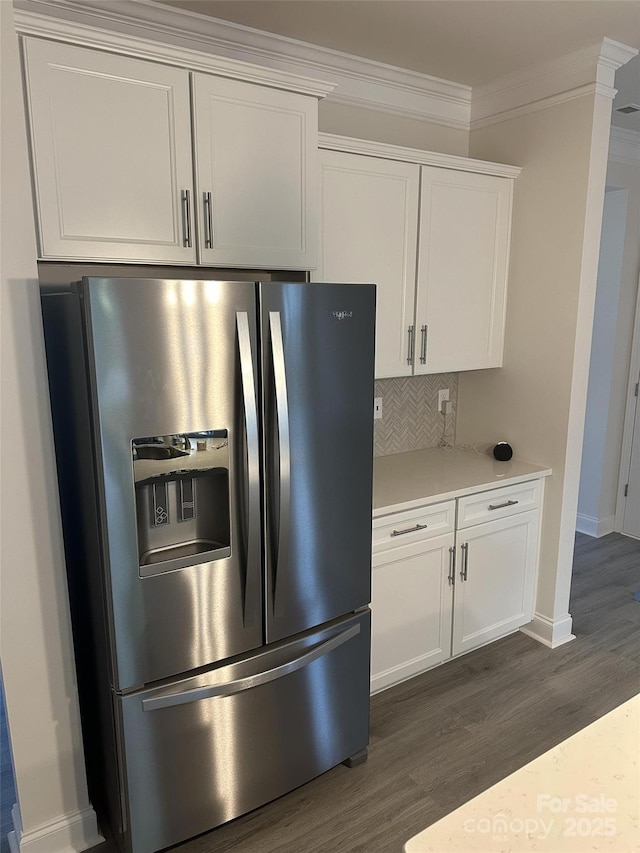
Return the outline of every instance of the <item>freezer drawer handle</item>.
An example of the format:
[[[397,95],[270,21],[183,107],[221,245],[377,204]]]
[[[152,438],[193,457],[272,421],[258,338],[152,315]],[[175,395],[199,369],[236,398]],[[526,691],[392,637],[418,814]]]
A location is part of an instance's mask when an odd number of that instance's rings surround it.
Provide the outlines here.
[[[210,698],[230,696],[238,693],[276,680],[303,668],[342,645],[360,633],[360,622],[314,647],[309,651],[299,657],[268,670],[223,684],[210,685],[163,696],[151,697],[142,701],[143,711],[150,711],[185,704]]]
[[[495,505],[489,505],[488,508],[491,511],[500,509],[516,505],[520,502],[517,500],[509,500],[503,503]]]
[[[245,625],[251,624],[257,608],[257,598],[259,591],[259,585],[257,579],[249,574],[259,562],[260,492],[258,421],[249,321],[247,312],[236,312],[242,390],[246,429],[248,497],[246,534],[247,542],[244,613]]]
[[[403,535],[425,529],[429,526],[425,524],[416,524],[415,526],[402,530],[393,530],[390,535],[391,537],[395,537]]]

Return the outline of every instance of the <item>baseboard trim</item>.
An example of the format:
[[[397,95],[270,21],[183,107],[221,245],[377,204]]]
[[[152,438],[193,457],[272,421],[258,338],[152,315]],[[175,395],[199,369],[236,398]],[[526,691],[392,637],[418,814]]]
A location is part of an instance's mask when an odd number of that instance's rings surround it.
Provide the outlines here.
[[[431,652],[426,655],[411,660],[391,668],[372,677],[370,681],[370,694],[374,695],[429,670],[452,658],[444,657],[440,651],[436,654]],[[436,660],[432,660],[435,656]]]
[[[539,613],[535,613],[532,622],[520,628],[521,632],[550,648],[554,649],[577,638],[572,632],[572,616],[568,614],[556,620],[551,620]]]
[[[9,850],[13,853],[80,853],[105,841],[98,829],[95,812],[91,807],[64,815],[29,832],[23,832],[21,822],[20,812],[16,804],[12,810],[14,830],[8,834]]]
[[[610,516],[600,519],[578,513],[576,520],[576,528],[577,532],[585,534],[595,538],[599,538],[614,532],[615,524],[615,516]]]

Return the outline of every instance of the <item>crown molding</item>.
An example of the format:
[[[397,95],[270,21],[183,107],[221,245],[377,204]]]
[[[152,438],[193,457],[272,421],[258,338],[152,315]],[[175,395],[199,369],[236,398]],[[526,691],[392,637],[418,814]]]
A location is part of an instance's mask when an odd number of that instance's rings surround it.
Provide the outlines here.
[[[615,95],[614,80],[616,70],[639,52],[635,49],[606,38],[601,43],[576,51],[561,58],[526,67],[496,80],[475,88],[473,94],[471,130],[493,123],[570,100],[593,92],[612,99]]]
[[[609,146],[609,160],[631,166],[640,167],[640,131],[635,131],[615,126],[611,127]]]
[[[568,91],[517,107],[513,108],[473,121],[470,130],[476,130],[504,121],[513,119],[545,109],[549,107],[575,100],[588,95],[596,94],[604,96],[612,100],[617,90],[595,83],[591,83]]]
[[[22,33],[71,42],[225,75],[257,80],[267,84],[289,89],[297,79],[323,81],[314,93],[338,103],[382,111],[440,125],[468,131],[471,113],[471,87],[377,62],[195,13],[159,5],[149,0],[14,0],[16,27]]]
[[[610,78],[601,80],[606,84],[613,86],[615,72],[639,53],[639,50],[622,43],[606,37],[603,40],[599,60],[599,69],[601,73],[609,72]]]
[[[95,23],[86,23],[66,20],[22,8],[16,8],[15,15],[16,29],[22,35],[38,36],[91,48],[97,48],[178,67],[187,67],[191,70],[201,71],[322,98],[334,89],[334,84],[278,69],[264,68],[255,64],[224,57],[217,56],[187,47],[170,44],[132,34],[126,34],[96,27]]]
[[[530,66],[478,87],[471,87],[237,24],[157,4],[151,0],[13,0],[18,32],[74,43],[309,94],[345,105],[378,111],[467,131],[595,92],[606,97],[614,97],[614,72],[639,51],[609,39],[557,59]]]
[[[318,145],[322,149],[344,152],[419,164],[504,177],[515,179],[521,172],[521,167],[446,154],[399,146],[321,132],[318,136]]]

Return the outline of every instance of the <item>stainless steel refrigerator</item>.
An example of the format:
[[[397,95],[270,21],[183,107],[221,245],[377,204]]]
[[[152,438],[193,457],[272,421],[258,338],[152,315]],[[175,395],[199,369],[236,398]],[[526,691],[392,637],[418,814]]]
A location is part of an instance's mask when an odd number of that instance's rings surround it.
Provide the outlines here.
[[[103,827],[127,852],[150,853],[217,826],[281,795],[339,763],[356,763],[367,755],[369,701],[371,507],[375,286],[362,285],[86,278],[66,292],[43,294],[43,311],[70,596],[90,793]]]

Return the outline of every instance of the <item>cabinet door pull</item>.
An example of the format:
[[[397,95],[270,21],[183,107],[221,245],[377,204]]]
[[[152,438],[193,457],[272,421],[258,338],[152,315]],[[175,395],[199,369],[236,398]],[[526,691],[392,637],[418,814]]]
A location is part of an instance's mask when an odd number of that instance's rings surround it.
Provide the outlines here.
[[[183,245],[188,248],[192,248],[191,223],[190,196],[190,192],[188,189],[182,191],[183,230],[184,234]]]
[[[212,203],[211,192],[203,192],[204,214],[205,238],[205,248],[212,249],[213,247],[213,230],[212,207]]]
[[[390,535],[391,537],[395,537],[403,535],[425,529],[429,526],[425,524],[416,524],[415,526],[407,529],[401,530],[393,530]]]
[[[462,559],[461,564],[460,577],[462,581],[467,581],[468,559],[468,543],[461,544]]]
[[[414,360],[414,326],[410,325],[408,328],[408,343],[407,360],[407,364],[412,365]]]
[[[449,572],[448,577],[449,585],[453,586],[455,582],[455,547],[451,546],[449,549]]]
[[[421,328],[421,349],[420,362],[425,365],[427,358],[427,340],[428,326],[424,324]]]
[[[487,509],[491,511],[516,505],[520,502],[517,500],[509,500],[503,503],[495,505],[489,505]]]

